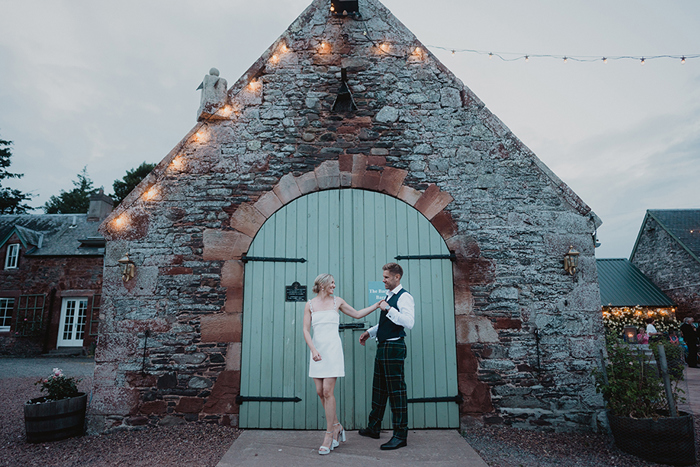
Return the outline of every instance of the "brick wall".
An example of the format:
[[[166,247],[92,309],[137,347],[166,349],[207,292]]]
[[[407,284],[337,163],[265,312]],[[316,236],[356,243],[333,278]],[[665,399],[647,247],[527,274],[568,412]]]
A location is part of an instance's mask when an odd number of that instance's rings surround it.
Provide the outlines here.
[[[680,320],[687,316],[700,316],[700,263],[696,260],[651,217],[647,216],[633,257],[630,260],[667,295],[676,303],[676,317]]]
[[[0,256],[3,262],[0,271],[0,297],[15,297],[15,315],[18,311],[18,303],[21,296],[30,295],[43,295],[43,309],[42,328],[31,337],[24,337],[17,335],[17,316],[13,317],[12,327],[9,333],[0,333],[0,355],[19,355],[24,356],[40,354],[56,348],[57,338],[61,309],[61,301],[64,296],[89,296],[88,320],[93,308],[92,300],[95,295],[99,298],[102,286],[102,275],[103,259],[99,257],[65,257],[25,256],[24,248],[20,249],[18,269],[4,269],[4,262],[7,244],[20,242],[14,234],[0,250]],[[96,338],[88,332],[83,344],[86,349],[90,348]]]
[[[240,384],[240,369],[243,268],[240,258],[264,221],[278,209],[303,194],[325,189],[354,188],[378,191],[403,200],[425,214],[455,253],[454,282],[459,388],[465,399],[460,410],[463,422],[496,423],[565,430],[593,429],[602,406],[591,376],[603,332],[592,236],[598,221],[588,207],[547,168],[380,4],[372,0],[360,3],[366,23],[329,17],[325,2],[315,1],[229,91],[227,105],[212,109],[100,227],[107,238],[103,315],[90,428],[95,431],[147,423],[169,423],[184,419],[236,424],[238,408],[234,400]],[[332,112],[343,67],[358,110],[344,113]],[[115,262],[128,250],[138,267],[136,278],[124,284]],[[563,259],[571,244],[581,253],[579,274],[574,278],[563,271]],[[365,27],[391,44],[387,55],[367,39]]]

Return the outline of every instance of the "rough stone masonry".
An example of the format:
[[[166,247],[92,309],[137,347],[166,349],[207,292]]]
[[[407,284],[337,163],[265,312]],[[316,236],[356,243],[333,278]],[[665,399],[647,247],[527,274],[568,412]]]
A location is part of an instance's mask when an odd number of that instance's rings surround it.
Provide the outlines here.
[[[601,220],[560,180],[377,0],[359,0],[361,17],[331,15],[329,0],[315,0],[220,100],[203,100],[198,123],[100,227],[108,241],[105,259],[103,304],[90,423],[92,431],[197,420],[236,425],[239,409],[235,401],[240,383],[243,264],[240,260],[260,227],[276,210],[299,197],[315,191],[350,187],[381,192],[410,204],[432,222],[456,256],[453,268],[459,389],[465,400],[460,407],[462,424],[496,423],[561,430],[594,430],[603,405],[590,375],[604,337],[592,235]],[[136,277],[127,283],[121,279],[117,261],[127,250],[137,266]],[[564,256],[572,245],[580,254],[578,274],[571,276],[563,268]]]

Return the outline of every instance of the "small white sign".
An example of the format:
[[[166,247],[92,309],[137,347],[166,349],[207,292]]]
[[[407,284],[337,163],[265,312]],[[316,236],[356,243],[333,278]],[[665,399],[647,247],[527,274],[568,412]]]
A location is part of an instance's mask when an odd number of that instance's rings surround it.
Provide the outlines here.
[[[386,297],[387,291],[382,281],[368,281],[368,306],[373,304],[378,301],[382,300]]]

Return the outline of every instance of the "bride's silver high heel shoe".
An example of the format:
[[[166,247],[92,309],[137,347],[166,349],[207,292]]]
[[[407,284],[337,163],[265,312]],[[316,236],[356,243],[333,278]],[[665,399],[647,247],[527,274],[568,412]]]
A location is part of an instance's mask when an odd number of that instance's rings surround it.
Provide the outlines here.
[[[345,431],[341,424],[339,423],[338,423],[333,425],[334,427],[337,426],[341,426],[341,430],[338,433],[338,437],[336,440],[334,437],[332,445],[333,447],[334,448],[339,446],[339,441],[345,442],[346,440],[346,436]]]
[[[327,455],[338,445],[334,443],[338,443],[333,439],[330,447],[325,446],[321,445],[318,450],[320,455]],[[332,434],[331,432],[326,432],[324,433],[333,435]]]

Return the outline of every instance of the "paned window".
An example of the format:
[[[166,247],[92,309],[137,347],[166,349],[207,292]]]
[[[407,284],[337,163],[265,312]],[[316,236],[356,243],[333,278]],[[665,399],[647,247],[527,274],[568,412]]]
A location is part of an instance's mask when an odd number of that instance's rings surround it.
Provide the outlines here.
[[[6,332],[10,331],[13,310],[14,308],[14,298],[0,298],[0,332]]]
[[[13,269],[18,267],[19,248],[19,244],[10,244],[7,248],[6,258],[5,263],[5,269]]]

